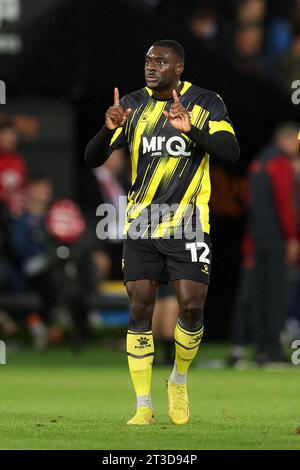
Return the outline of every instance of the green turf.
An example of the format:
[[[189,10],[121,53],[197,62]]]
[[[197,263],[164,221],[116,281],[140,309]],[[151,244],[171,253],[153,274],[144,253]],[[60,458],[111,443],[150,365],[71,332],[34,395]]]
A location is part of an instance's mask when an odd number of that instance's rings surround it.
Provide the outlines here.
[[[26,352],[17,354],[8,354],[7,365],[0,367],[0,449],[202,449],[300,449],[300,436],[290,433],[300,418],[300,366],[290,370],[207,370],[198,366],[190,370],[189,387],[191,406],[191,422],[186,426],[180,428],[170,424],[167,414],[167,404],[165,382],[169,372],[168,368],[155,368],[153,380],[153,399],[156,407],[157,425],[149,428],[125,426],[126,421],[133,414],[135,403],[124,354],[117,351],[110,351],[94,347],[77,356],[65,350],[55,350],[42,355]],[[202,357],[213,357],[217,350],[203,344]]]

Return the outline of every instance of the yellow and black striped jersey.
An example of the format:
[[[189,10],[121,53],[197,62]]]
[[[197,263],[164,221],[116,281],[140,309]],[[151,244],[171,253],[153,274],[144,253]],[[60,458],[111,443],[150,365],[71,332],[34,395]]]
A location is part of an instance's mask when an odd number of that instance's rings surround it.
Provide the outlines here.
[[[123,109],[132,108],[132,112],[123,128],[118,128],[114,133],[110,143],[110,152],[124,146],[128,146],[131,158],[132,172],[132,185],[128,195],[128,201],[125,234],[133,220],[139,217],[143,210],[153,205],[166,205],[176,207],[173,212],[161,217],[154,222],[149,220],[151,227],[151,236],[155,238],[163,237],[168,229],[174,233],[183,220],[188,206],[194,206],[192,218],[199,215],[203,232],[209,233],[209,213],[208,204],[210,196],[209,155],[200,149],[184,134],[174,129],[164,116],[163,111],[170,109],[173,99],[164,101],[153,98],[151,89],[146,87],[125,96],[121,101]],[[180,94],[180,101],[190,114],[192,124],[198,128],[212,134],[219,131],[226,131],[235,134],[223,100],[214,92],[203,89],[185,81]]]

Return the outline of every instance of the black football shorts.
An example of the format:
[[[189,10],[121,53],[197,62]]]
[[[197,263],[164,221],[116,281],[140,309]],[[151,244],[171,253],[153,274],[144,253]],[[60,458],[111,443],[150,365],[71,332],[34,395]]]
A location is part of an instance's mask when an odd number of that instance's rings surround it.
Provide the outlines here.
[[[209,235],[205,233],[201,238],[202,241],[197,241],[182,239],[174,239],[150,238],[146,239],[140,238],[135,240],[130,238],[123,239],[123,254],[122,265],[124,276],[124,283],[131,281],[146,279],[154,280],[164,284],[170,281],[185,279],[200,282],[208,285],[209,283],[211,268],[211,245]]]

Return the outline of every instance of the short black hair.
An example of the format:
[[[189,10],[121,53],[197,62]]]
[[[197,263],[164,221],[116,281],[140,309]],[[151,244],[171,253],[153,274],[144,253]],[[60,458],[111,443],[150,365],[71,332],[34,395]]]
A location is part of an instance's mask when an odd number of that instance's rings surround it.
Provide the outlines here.
[[[153,42],[151,47],[154,46],[160,47],[167,48],[171,49],[178,57],[179,58],[181,63],[185,63],[185,53],[184,49],[181,44],[174,40],[168,39],[164,39],[166,40],[161,40]]]

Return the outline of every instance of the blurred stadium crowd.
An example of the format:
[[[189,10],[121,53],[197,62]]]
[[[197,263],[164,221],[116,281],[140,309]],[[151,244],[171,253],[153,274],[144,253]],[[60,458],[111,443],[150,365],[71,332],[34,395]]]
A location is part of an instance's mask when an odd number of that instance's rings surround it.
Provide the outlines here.
[[[75,116],[73,193],[60,199],[55,196],[55,177],[49,178],[46,161],[42,172],[37,168],[28,169],[26,159],[18,149],[27,131],[17,114],[5,114],[5,105],[0,110],[0,241],[0,335],[5,337],[18,335],[22,324],[26,324],[36,347],[40,349],[63,338],[66,324],[71,325],[71,344],[77,349],[89,335],[90,324],[88,312],[95,307],[95,298],[105,291],[108,281],[122,280],[121,262],[122,240],[101,241],[96,238],[96,207],[103,202],[116,203],[127,191],[130,178],[128,156],[123,150],[114,154],[103,167],[90,172],[83,164],[84,146],[102,123],[105,110],[112,101],[113,86],[119,85],[122,93],[143,87],[143,56],[153,40],[169,37],[180,41],[186,50],[187,62],[183,78],[203,87],[217,91],[224,99],[234,124],[241,148],[241,161],[233,168],[214,161],[211,168],[212,188],[211,206],[214,267],[207,309],[207,337],[231,339],[233,346],[229,364],[236,364],[243,360],[246,344],[253,342],[256,348],[256,359],[259,364],[282,361],[282,339],[300,338],[300,163],[298,135],[300,124],[299,105],[292,104],[293,82],[300,79],[300,1],[234,0],[189,1],[161,0],[118,0],[109,2],[89,0],[84,2],[63,1],[40,20],[35,31],[24,35],[24,49],[18,57],[4,57],[0,72],[15,100],[32,95],[67,101],[72,107]],[[163,325],[154,324],[158,336],[163,336],[167,360],[171,358],[172,330],[177,313],[177,302],[171,289],[160,292],[156,314],[166,312]],[[39,45],[33,44],[34,33],[39,39]],[[96,308],[101,310],[102,304],[96,302]]]

